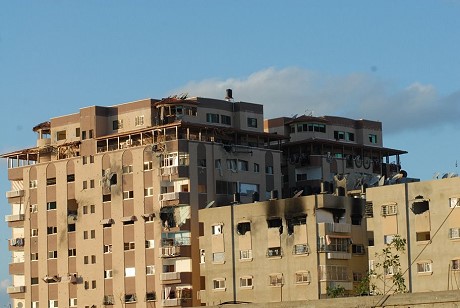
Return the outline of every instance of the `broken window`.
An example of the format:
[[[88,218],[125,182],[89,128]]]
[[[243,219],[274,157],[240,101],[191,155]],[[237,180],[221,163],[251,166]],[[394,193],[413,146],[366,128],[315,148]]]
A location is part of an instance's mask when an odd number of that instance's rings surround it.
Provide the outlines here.
[[[291,218],[286,218],[287,227],[288,233],[288,235],[292,235],[294,232],[294,226],[299,225],[306,225],[306,215],[301,215],[303,216],[299,216]]]
[[[237,227],[237,231],[239,235],[244,235],[246,232],[251,231],[250,222],[240,222],[242,223],[238,223]]]
[[[429,199],[426,199],[419,195],[414,199],[411,208],[412,212],[417,215],[420,214],[421,214],[429,210]]]
[[[283,229],[282,220],[281,218],[272,218],[267,220],[268,228],[279,228],[279,233],[281,234],[283,233]]]
[[[64,130],[62,131],[58,131],[56,134],[56,140],[58,141],[67,139],[66,138],[66,131]]]

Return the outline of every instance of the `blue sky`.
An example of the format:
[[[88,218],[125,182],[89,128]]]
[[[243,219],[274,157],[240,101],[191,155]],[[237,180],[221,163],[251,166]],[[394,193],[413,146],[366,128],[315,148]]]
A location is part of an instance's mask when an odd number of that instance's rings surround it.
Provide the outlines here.
[[[460,60],[460,0],[420,1],[261,1],[257,0],[209,1],[45,1],[1,1],[0,6],[0,100],[2,111],[0,153],[36,145],[36,137],[32,130],[33,126],[56,116],[77,112],[81,107],[96,105],[106,106],[149,97],[160,98],[185,92],[192,96],[224,98],[226,88],[233,88],[235,100],[250,101],[264,104],[265,114],[270,117],[309,113],[316,115],[334,115],[383,121],[384,145],[409,151],[401,160],[409,176],[429,180],[435,172],[459,172],[455,161],[460,160],[459,129],[460,103]],[[0,308],[8,302],[5,289],[8,284],[8,257],[2,257],[0,263]],[[9,190],[5,164],[3,160],[0,164],[0,192]],[[5,222],[0,222],[0,230],[4,240],[11,236]],[[10,212],[8,204],[4,198],[0,211],[2,217]],[[3,255],[8,256],[6,239],[0,248]]]

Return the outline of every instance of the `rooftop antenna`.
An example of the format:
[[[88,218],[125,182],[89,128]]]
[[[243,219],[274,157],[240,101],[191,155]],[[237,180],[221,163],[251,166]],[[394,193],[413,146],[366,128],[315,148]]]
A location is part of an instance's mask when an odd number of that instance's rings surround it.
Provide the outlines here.
[[[313,115],[313,110],[306,109],[305,111],[305,115],[312,117]]]

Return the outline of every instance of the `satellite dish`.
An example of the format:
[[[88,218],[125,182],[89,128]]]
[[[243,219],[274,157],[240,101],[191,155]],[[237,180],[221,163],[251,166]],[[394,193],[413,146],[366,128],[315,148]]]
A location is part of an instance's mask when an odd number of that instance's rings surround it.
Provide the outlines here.
[[[458,174],[456,173],[449,173],[449,177],[451,178],[456,177],[458,177]]]
[[[381,176],[377,175],[371,175],[371,177],[368,181],[367,179],[367,185],[368,183],[369,187],[372,187],[378,185],[379,182],[381,178]]]
[[[383,186],[385,183],[385,177],[386,176],[382,175],[379,180],[378,182],[378,186]]]
[[[446,174],[443,174],[442,179],[444,179],[448,178],[448,173],[444,173]]]
[[[436,172],[433,176],[432,178],[435,179],[439,179],[440,172]]]

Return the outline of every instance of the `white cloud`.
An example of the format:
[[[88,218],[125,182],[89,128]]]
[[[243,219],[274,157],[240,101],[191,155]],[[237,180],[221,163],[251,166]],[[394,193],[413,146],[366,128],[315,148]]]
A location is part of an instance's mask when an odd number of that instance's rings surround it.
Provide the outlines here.
[[[7,288],[10,284],[10,283],[9,279],[5,279],[1,281],[0,282],[0,290],[1,292],[5,292]]]
[[[285,69],[267,68],[242,78],[230,78],[225,80],[213,79],[198,81],[193,81],[174,91],[174,93],[187,93],[191,96],[196,96],[216,98],[224,98],[226,88],[232,88],[235,101],[244,101],[264,104],[264,113],[266,118],[282,116],[288,116],[313,112],[315,116],[332,115],[382,121],[385,132],[390,133],[405,130],[434,127],[438,125],[458,123],[457,115],[460,114],[460,91],[444,97],[440,96],[433,85],[423,84],[416,82],[404,88],[399,88],[390,82],[371,74],[357,73],[346,75],[329,75],[294,67],[284,68]]]

